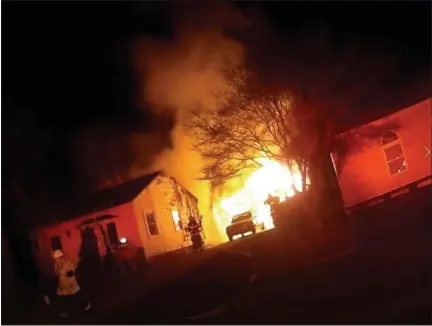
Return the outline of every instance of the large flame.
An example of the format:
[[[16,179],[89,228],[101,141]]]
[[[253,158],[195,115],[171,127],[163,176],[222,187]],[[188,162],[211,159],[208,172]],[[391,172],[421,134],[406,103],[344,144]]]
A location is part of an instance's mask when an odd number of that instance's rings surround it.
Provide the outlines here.
[[[257,223],[263,223],[266,229],[274,228],[270,207],[265,202],[270,194],[279,197],[281,202],[295,194],[293,187],[302,192],[302,178],[300,173],[297,168],[293,172],[285,166],[275,161],[268,159],[264,159],[259,162],[262,166],[250,174],[246,179],[242,188],[236,192],[222,198],[219,202],[214,205],[213,212],[221,232],[225,233],[225,228],[230,224],[232,216],[251,210],[256,219]]]

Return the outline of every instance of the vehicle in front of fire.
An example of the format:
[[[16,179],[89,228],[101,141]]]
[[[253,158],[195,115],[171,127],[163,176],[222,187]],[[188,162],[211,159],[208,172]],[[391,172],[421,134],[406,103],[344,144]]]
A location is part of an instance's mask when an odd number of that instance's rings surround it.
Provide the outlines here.
[[[231,221],[231,224],[226,227],[226,234],[231,242],[235,236],[241,234],[242,236],[248,233],[255,234],[260,227],[264,229],[264,225],[261,223],[257,224],[255,218],[252,214],[251,211],[245,212],[234,216]]]

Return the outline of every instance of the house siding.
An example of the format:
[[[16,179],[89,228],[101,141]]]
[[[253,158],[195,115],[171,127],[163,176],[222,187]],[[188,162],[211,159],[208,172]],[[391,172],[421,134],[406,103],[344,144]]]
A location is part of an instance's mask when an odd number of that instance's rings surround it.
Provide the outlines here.
[[[367,200],[386,193],[431,175],[431,155],[425,158],[426,152],[425,147],[431,149],[431,99],[428,99],[408,108],[395,113],[383,119],[368,124],[376,126],[382,124],[389,119],[399,121],[399,129],[394,131],[399,135],[402,146],[407,166],[406,170],[394,175],[390,175],[387,163],[380,143],[381,139],[377,139],[364,149],[358,152],[349,153],[346,158],[346,162],[343,167],[338,173],[338,177],[344,201],[346,206],[352,206]]]
[[[162,217],[159,211],[158,206],[155,202],[154,194],[152,190],[153,181],[141,194],[134,199],[133,203],[136,221],[140,235],[140,237],[144,247],[144,251],[147,258],[166,252],[167,248],[165,239],[163,235],[163,227],[161,227],[161,221]],[[154,212],[159,234],[152,236],[150,234],[145,215],[148,212]]]
[[[184,241],[184,235],[182,230],[176,231],[174,221],[172,215],[172,209],[175,209],[179,211],[179,215],[184,219],[185,216],[187,216],[185,212],[177,201],[171,202],[170,198],[168,198],[166,192],[159,186],[157,182],[151,184],[150,188],[153,198],[157,216],[159,216],[159,221],[161,228],[161,232],[165,240],[166,246],[166,251],[171,251],[179,249],[183,247]]]
[[[34,245],[33,252],[41,271],[48,274],[52,273],[53,269],[51,254],[51,238],[58,236],[61,240],[63,251],[75,264],[79,264],[79,252],[82,244],[80,224],[89,219],[102,215],[108,214],[117,216],[117,217],[99,222],[103,227],[106,233],[108,223],[115,223],[119,237],[126,237],[133,245],[142,246],[141,238],[135,220],[134,212],[131,203],[127,203],[109,209],[73,219],[63,222],[38,229],[32,232],[32,238],[33,242],[37,241],[38,249]],[[104,242],[99,245],[104,246]]]
[[[188,222],[188,219],[191,214],[198,218],[199,214],[197,203],[197,199],[179,184],[168,177],[164,176],[158,176],[149,186],[149,187],[134,200],[135,212],[145,249],[146,256],[150,257],[167,252],[181,249],[190,245],[191,243],[187,233],[184,229]],[[151,236],[144,215],[146,211],[153,211],[155,215],[159,230],[158,236]],[[183,225],[183,229],[177,230],[172,216],[172,209],[178,210]],[[179,196],[175,195],[174,181],[179,192]]]

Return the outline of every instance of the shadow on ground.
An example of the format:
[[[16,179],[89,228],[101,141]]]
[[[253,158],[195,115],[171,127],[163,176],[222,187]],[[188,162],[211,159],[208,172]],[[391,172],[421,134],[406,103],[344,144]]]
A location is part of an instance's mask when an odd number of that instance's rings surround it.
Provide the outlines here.
[[[185,324],[328,324],[372,324],[431,323],[432,300],[432,244],[430,234],[432,228],[431,191],[431,186],[413,195],[409,195],[352,216],[354,228],[353,236],[358,248],[334,259],[313,263],[325,253],[325,243],[287,239],[283,242],[277,232],[271,231],[237,241],[227,246],[226,250],[192,271],[150,295],[147,301],[144,297],[111,319],[109,323]],[[218,314],[197,319],[182,319],[183,316],[196,316],[215,309]],[[258,273],[258,280],[252,284],[247,281],[255,263]],[[251,253],[253,257],[231,255],[227,252]]]

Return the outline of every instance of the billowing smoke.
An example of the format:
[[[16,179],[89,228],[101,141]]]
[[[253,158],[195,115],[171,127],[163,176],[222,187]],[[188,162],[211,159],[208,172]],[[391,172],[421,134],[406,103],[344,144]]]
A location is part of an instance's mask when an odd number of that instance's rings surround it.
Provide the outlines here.
[[[206,215],[208,214],[210,193],[208,184],[197,180],[201,165],[201,157],[193,151],[193,141],[182,127],[188,109],[197,108],[204,110],[211,110],[217,108],[218,104],[216,95],[228,87],[223,72],[231,66],[235,66],[241,64],[243,60],[243,45],[228,35],[229,32],[243,27],[247,22],[242,13],[225,4],[206,3],[202,5],[195,3],[191,6],[182,4],[172,9],[175,11],[173,36],[168,41],[149,37],[140,37],[136,39],[134,56],[136,66],[142,80],[140,100],[143,106],[148,105],[157,112],[169,111],[175,116],[177,123],[171,134],[173,141],[173,149],[167,150],[154,162],[154,169],[162,169],[174,176],[183,184],[199,197],[201,211]]]
[[[181,113],[184,109],[199,106],[205,108],[214,108],[217,104],[214,94],[223,90],[226,86],[223,70],[241,63],[243,59],[243,47],[239,42],[227,36],[227,32],[239,26],[244,20],[242,16],[230,7],[223,5],[206,5],[197,8],[181,7],[174,25],[175,30],[171,39],[163,40],[145,36],[137,38],[135,45],[135,58],[137,68],[143,78],[142,93],[142,103],[148,103],[156,110],[173,109],[177,114],[177,118],[182,119]]]

